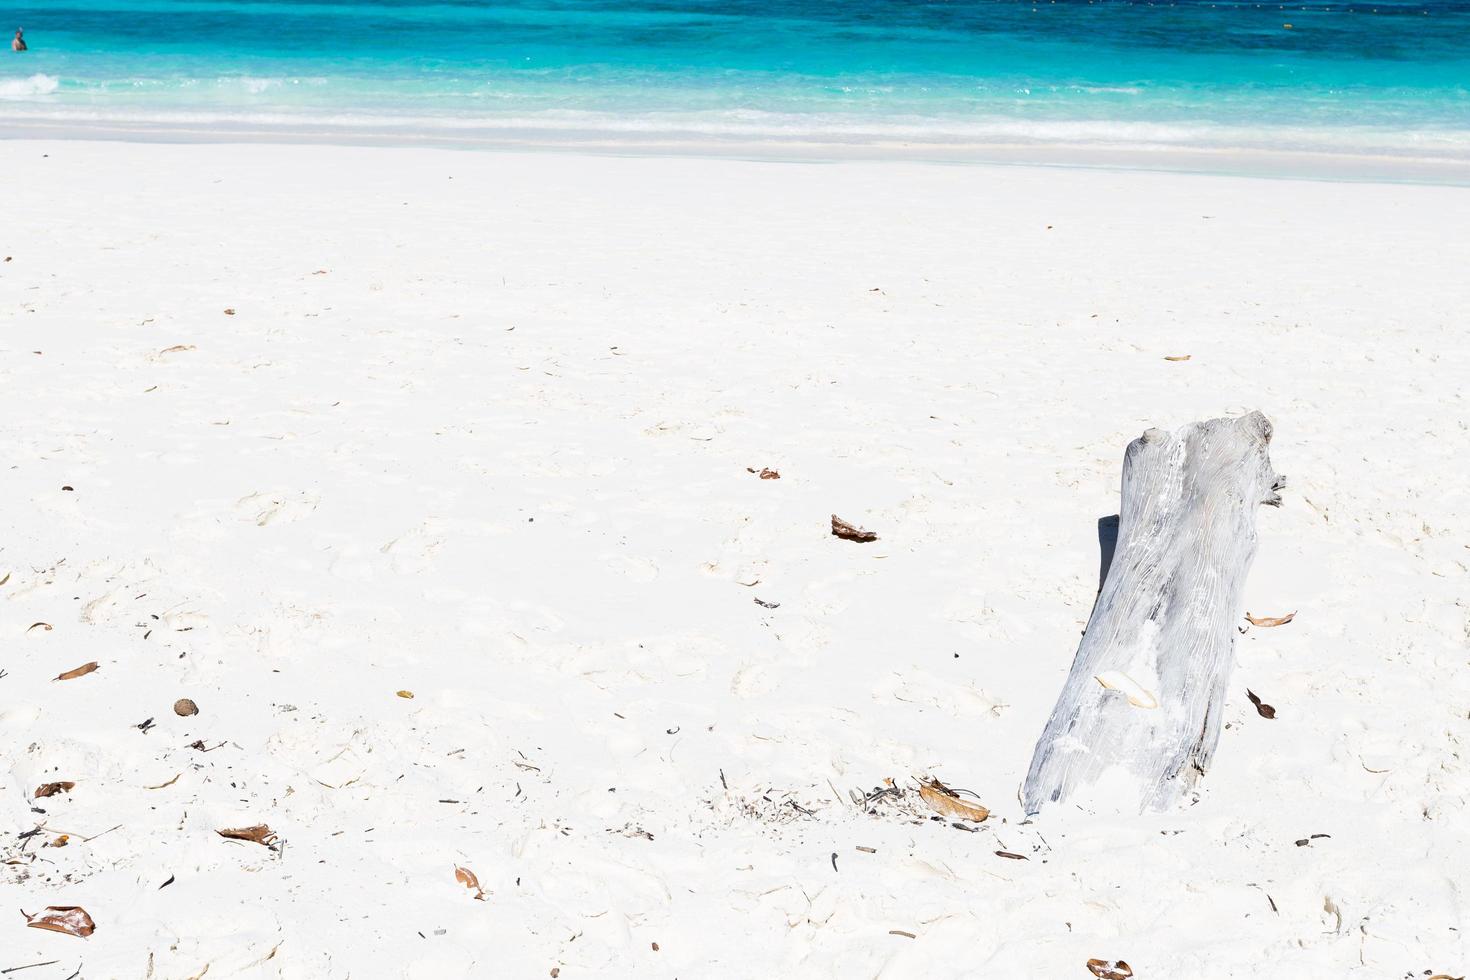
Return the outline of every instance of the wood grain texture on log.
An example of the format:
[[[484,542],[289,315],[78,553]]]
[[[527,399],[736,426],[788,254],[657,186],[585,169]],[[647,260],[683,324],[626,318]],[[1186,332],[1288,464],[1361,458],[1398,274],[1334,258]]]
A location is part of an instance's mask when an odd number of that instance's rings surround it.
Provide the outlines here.
[[[1124,457],[1118,535],[1111,562],[1061,694],[1037,744],[1021,795],[1026,814],[1037,814],[1045,804],[1065,802],[1117,812],[1165,809],[1179,801],[1208,767],[1217,744],[1245,578],[1257,547],[1256,510],[1260,503],[1279,507],[1284,479],[1272,469],[1267,449],[1273,428],[1263,414],[1195,422],[1171,433],[1151,428],[1128,446]]]

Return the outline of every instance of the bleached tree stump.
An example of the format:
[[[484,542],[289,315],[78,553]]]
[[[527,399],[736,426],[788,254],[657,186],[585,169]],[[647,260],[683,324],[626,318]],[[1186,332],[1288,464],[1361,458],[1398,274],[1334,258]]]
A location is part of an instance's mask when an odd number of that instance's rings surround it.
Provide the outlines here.
[[[1113,557],[1061,695],[1036,746],[1021,798],[1026,814],[1036,814],[1045,804],[1065,801],[1116,812],[1167,808],[1186,794],[1209,765],[1220,735],[1221,711],[1230,672],[1244,581],[1256,549],[1256,508],[1261,504],[1280,506],[1284,478],[1274,472],[1268,454],[1272,425],[1260,412],[1195,423],[1171,433],[1152,428],[1130,444],[1124,458],[1118,536]]]

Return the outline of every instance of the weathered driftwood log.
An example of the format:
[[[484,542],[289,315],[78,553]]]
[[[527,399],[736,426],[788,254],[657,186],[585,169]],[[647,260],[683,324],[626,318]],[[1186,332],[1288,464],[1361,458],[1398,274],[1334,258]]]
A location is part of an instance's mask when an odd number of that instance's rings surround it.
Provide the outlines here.
[[[1171,434],[1152,428],[1130,444],[1124,458],[1118,536],[1113,556],[1062,693],[1036,746],[1021,797],[1026,814],[1036,814],[1045,804],[1066,801],[1116,812],[1166,808],[1180,799],[1208,767],[1217,743],[1245,577],[1256,550],[1256,507],[1262,503],[1279,507],[1284,479],[1273,471],[1268,454],[1272,425],[1260,412],[1190,424]]]

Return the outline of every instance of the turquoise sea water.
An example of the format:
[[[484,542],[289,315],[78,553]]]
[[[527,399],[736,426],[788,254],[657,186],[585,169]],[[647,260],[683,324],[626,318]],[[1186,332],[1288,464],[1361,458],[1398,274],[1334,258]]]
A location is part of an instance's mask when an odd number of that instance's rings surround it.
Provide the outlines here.
[[[39,126],[330,133],[416,132],[484,139],[542,138],[953,145],[1044,144],[1291,149],[1470,161],[1470,0],[1281,4],[1186,2],[951,0],[98,0],[23,0],[5,8],[7,33],[24,26],[31,51],[0,54],[0,116],[12,129]]]

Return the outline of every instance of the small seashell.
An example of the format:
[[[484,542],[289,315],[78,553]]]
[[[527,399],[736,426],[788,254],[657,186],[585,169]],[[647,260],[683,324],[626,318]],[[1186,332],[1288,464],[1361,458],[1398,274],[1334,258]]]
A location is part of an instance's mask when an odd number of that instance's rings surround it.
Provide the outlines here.
[[[1131,705],[1148,709],[1158,708],[1157,697],[1121,671],[1107,671],[1095,676],[1098,683],[1106,689],[1117,690],[1124,694]]]

